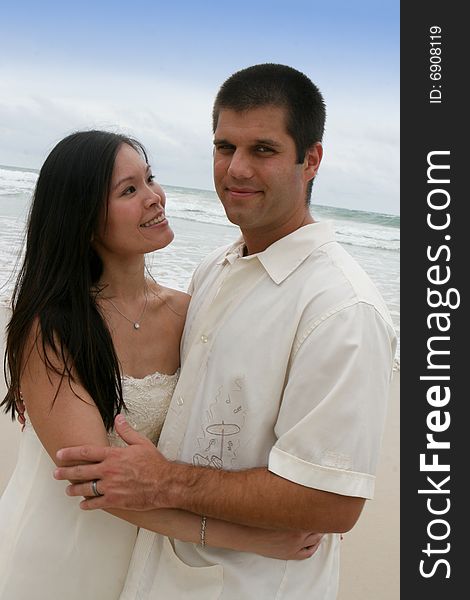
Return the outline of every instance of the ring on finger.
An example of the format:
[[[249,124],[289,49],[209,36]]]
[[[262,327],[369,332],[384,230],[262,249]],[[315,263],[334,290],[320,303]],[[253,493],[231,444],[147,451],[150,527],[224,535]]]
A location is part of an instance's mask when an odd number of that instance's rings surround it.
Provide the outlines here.
[[[91,483],[92,491],[94,496],[97,497],[104,496],[98,491],[97,484],[98,480],[93,480]]]

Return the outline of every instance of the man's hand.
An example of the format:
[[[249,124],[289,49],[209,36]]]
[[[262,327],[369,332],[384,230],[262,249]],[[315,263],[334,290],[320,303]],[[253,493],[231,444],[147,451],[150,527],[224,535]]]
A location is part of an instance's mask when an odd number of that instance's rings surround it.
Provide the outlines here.
[[[72,462],[78,466],[57,468],[55,472],[56,479],[68,480],[74,483],[66,489],[69,495],[87,498],[79,505],[84,509],[125,509],[139,511],[163,508],[172,508],[244,525],[274,529],[290,529],[340,533],[350,530],[355,523],[364,505],[364,498],[351,497],[306,487],[278,476],[265,467],[261,467],[238,471],[228,471],[173,462],[169,462],[153,445],[149,440],[136,433],[121,416],[117,416],[115,422],[116,431],[128,445],[124,448],[87,446],[80,446],[61,450],[56,454],[59,461]],[[101,495],[94,497],[95,492]]]
[[[170,464],[156,448],[151,441],[133,430],[122,415],[118,415],[115,420],[115,430],[128,445],[126,448],[91,446],[79,446],[62,449],[57,452],[57,459],[61,462],[87,463],[74,466],[59,467],[55,470],[54,477],[59,480],[67,480],[75,482],[66,488],[69,496],[85,496],[85,500],[81,502],[80,507],[85,510],[111,508],[117,508],[135,510],[147,510],[155,508],[163,508],[167,506],[164,495],[163,472],[169,469]],[[96,492],[101,495],[96,496],[93,489],[94,480]]]

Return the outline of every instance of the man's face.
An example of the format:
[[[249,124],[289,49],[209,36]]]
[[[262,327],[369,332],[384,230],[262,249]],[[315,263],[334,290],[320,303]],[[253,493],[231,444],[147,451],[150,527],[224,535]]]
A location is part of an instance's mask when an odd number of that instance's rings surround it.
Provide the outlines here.
[[[316,145],[313,149],[315,166],[313,168],[311,152],[307,152],[307,158],[302,164],[297,163],[297,155],[294,141],[286,130],[286,109],[270,105],[241,112],[225,108],[220,111],[214,138],[214,178],[216,190],[230,221],[240,226],[244,233],[266,236],[272,233],[277,240],[298,228],[308,212],[306,205],[306,184],[314,175],[321,159],[321,145]]]

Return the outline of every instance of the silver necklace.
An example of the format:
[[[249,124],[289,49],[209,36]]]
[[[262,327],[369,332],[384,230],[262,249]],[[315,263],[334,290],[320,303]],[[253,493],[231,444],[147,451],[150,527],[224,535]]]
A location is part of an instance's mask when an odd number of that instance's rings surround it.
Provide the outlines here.
[[[110,298],[102,298],[108,301],[115,309],[119,314],[132,324],[135,330],[140,330],[140,323],[144,315],[145,311],[147,307],[148,299],[148,290],[146,285],[145,287],[145,301],[143,309],[138,319],[134,321],[121,312],[120,310]]]

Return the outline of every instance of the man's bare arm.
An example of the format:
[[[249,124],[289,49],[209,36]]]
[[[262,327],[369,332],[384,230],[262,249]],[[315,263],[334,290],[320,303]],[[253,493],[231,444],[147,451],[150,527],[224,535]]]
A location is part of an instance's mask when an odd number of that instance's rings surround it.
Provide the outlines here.
[[[58,459],[63,463],[69,461],[88,461],[92,464],[58,468],[55,473],[56,479],[65,479],[85,482],[69,485],[68,494],[75,496],[90,496],[90,480],[99,479],[99,490],[104,496],[84,500],[81,505],[83,509],[114,508],[137,510],[150,510],[156,508],[175,508],[244,525],[272,528],[305,530],[327,532],[345,532],[352,528],[359,516],[365,499],[336,494],[308,488],[282,478],[262,468],[239,471],[227,471],[170,462],[147,440],[135,432],[120,416],[116,418],[116,429],[129,445],[125,448],[108,448],[89,446],[63,449],[58,454]]]
[[[177,505],[182,508],[233,522],[264,527],[303,529],[326,532],[346,532],[354,526],[363,508],[364,499],[339,495],[302,486],[278,476],[264,468],[252,469],[236,472],[209,469],[211,468],[174,465],[178,468],[170,469],[166,481],[168,500],[172,505]]]

